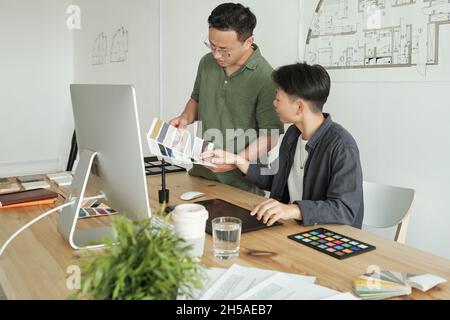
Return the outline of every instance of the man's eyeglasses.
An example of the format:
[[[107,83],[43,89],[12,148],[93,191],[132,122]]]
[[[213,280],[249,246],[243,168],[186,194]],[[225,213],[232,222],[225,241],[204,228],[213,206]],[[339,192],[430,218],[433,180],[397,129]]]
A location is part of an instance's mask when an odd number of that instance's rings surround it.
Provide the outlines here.
[[[205,46],[213,52],[217,51],[221,56],[224,59],[228,59],[232,56],[231,55],[230,51],[226,49],[222,49],[218,48],[212,44],[211,43],[207,37],[204,41]]]

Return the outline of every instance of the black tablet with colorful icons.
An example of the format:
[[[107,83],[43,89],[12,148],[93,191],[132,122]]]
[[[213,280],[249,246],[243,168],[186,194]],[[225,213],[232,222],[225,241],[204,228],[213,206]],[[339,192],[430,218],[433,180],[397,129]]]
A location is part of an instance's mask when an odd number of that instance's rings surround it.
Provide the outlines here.
[[[344,259],[375,250],[375,246],[362,242],[324,228],[316,229],[288,236],[288,238],[316,250],[338,259]]]

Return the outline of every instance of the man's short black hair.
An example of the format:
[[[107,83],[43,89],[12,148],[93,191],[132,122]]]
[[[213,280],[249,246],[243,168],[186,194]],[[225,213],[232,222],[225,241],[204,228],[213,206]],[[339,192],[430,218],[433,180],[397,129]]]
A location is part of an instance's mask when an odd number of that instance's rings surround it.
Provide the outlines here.
[[[243,42],[253,35],[253,32],[256,26],[257,22],[256,16],[251,11],[248,7],[244,7],[242,4],[228,3],[224,3],[215,8],[208,19],[209,27],[224,31],[234,30],[237,33],[239,41]]]
[[[318,112],[322,112],[323,107],[327,100],[330,92],[331,83],[329,75],[325,68],[319,65],[309,65],[305,63],[298,63],[295,64],[283,66],[273,72],[272,77],[277,86],[293,98],[300,98],[312,103],[312,111],[316,113]]]

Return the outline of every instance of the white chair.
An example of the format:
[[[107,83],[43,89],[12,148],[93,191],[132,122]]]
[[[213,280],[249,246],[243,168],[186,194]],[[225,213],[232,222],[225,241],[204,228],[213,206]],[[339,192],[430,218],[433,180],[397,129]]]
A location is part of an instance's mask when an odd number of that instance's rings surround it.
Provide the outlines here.
[[[364,203],[364,216],[363,225],[372,228],[389,228],[397,226],[396,233],[394,239],[396,242],[405,243],[408,224],[410,215],[415,199],[415,190],[406,188],[383,185],[371,182],[363,181]]]

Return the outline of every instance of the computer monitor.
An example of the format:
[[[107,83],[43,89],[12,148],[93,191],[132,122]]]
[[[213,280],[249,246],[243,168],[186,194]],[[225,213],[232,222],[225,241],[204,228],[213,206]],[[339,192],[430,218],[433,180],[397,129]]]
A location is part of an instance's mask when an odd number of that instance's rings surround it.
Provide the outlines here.
[[[63,209],[58,222],[58,230],[74,249],[78,249],[102,247],[99,240],[106,237],[116,239],[111,227],[104,227],[78,231],[76,227],[78,215],[91,171],[95,175],[95,179],[98,184],[95,189],[103,192],[107,203],[116,210],[133,220],[141,220],[151,217],[144,164],[140,130],[137,108],[135,89],[129,85],[97,85],[75,84],[70,86],[74,119],[80,157],[73,182],[69,190],[66,202],[76,200],[74,204]]]

